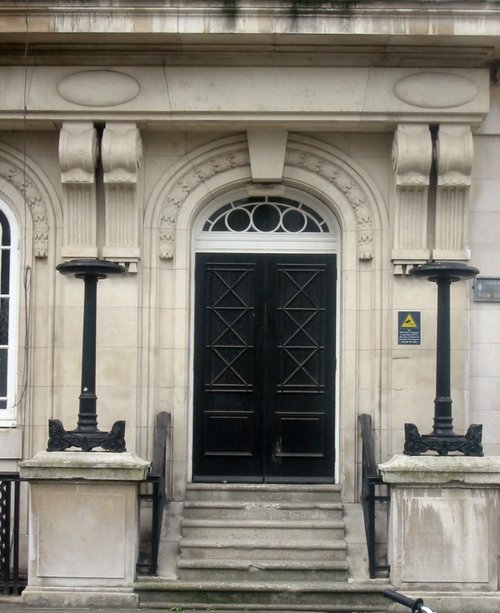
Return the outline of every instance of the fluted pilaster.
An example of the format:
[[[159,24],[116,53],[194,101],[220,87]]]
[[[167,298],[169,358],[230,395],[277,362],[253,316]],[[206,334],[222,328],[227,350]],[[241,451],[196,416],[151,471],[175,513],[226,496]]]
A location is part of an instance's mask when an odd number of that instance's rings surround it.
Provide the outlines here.
[[[139,237],[140,219],[140,214],[137,195],[138,177],[142,156],[142,148],[140,134],[135,123],[123,122],[107,123],[103,134],[102,143],[102,158],[104,174],[105,202],[105,242],[102,255],[106,258],[125,263],[138,262],[140,255]]]
[[[393,223],[393,241],[392,258],[396,266],[427,261],[430,253],[428,242],[428,195],[432,157],[432,145],[431,136],[428,124],[400,124],[394,136],[392,156],[395,174],[396,196]]]
[[[473,143],[471,131],[469,125],[440,125],[437,144],[437,186],[435,220],[435,242],[432,254],[434,260],[465,260],[470,258],[470,252],[468,244],[468,201],[471,182],[471,176],[473,157]]]

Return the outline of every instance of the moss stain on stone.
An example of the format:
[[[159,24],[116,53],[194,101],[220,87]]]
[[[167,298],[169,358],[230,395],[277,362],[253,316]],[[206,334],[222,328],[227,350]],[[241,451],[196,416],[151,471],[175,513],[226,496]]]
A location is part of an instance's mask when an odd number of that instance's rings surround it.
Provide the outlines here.
[[[308,10],[306,11],[325,9],[337,9],[343,12],[350,12],[356,5],[358,1],[350,0],[289,0],[288,4],[291,16],[295,19],[299,17],[302,10]],[[231,20],[235,19],[239,11],[238,0],[221,0],[222,8],[222,12]]]

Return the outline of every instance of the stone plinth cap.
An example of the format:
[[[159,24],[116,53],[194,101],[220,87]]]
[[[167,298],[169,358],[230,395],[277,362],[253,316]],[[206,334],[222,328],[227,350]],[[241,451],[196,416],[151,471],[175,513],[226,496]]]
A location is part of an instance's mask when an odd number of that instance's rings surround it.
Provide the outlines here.
[[[428,485],[456,482],[473,485],[500,485],[500,457],[432,456],[418,456],[396,455],[389,462],[378,465],[384,482],[389,484]]]
[[[73,479],[96,480],[132,481],[142,481],[145,477],[151,463],[130,452],[117,453],[103,452],[90,452],[74,451],[54,452],[40,451],[31,459],[23,461],[19,465],[21,478],[31,480],[56,480]]]

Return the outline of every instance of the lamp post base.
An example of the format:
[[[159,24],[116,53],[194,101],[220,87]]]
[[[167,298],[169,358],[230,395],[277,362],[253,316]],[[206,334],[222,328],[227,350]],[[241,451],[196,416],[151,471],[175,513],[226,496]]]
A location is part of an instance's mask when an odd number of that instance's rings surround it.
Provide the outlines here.
[[[94,448],[99,447],[107,451],[118,452],[126,452],[125,433],[125,421],[121,420],[114,423],[110,432],[104,432],[97,430],[88,432],[76,430],[70,431],[65,430],[62,422],[56,418],[49,421],[49,435],[47,451],[64,451],[71,447],[76,447],[82,449],[82,451],[90,451]]]
[[[440,456],[445,456],[452,452],[457,452],[462,453],[467,456],[483,456],[482,437],[482,425],[478,424],[474,424],[470,425],[465,435],[437,435],[433,434],[423,435],[420,434],[416,425],[409,423],[405,423],[405,436],[404,455],[418,456],[429,451],[437,452]]]

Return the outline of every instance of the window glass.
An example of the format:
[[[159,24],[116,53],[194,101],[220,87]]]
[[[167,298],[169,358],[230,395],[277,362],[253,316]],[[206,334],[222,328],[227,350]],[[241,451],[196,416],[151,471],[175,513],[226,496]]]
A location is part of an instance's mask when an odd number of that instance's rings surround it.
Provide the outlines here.
[[[0,201],[0,426],[10,426],[15,425],[15,412],[17,341],[17,320],[16,316],[18,299],[15,281],[18,254],[17,247],[17,227],[14,217],[4,202]]]
[[[261,198],[253,197],[241,198],[223,206],[215,211],[204,224],[203,232],[230,232],[234,233],[241,232],[264,233],[285,233],[289,234],[306,233],[326,233],[330,231],[327,223],[311,208],[305,204],[290,198],[265,196]]]

